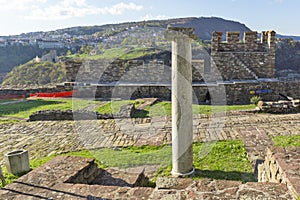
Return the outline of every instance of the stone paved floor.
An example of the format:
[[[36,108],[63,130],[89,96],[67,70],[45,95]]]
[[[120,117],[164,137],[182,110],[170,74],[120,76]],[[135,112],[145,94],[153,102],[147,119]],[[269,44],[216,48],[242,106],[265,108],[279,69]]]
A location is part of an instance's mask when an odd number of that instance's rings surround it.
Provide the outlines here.
[[[174,178],[158,178],[156,188],[144,187],[130,187],[126,185],[122,187],[111,185],[86,184],[86,180],[93,180],[93,177],[97,177],[103,170],[96,168],[94,163],[89,159],[77,157],[57,157],[44,165],[32,171],[18,179],[17,181],[0,190],[0,198],[10,200],[21,199],[19,200],[30,199],[90,199],[105,200],[109,199],[132,200],[146,199],[153,200],[163,199],[167,200],[183,200],[188,199],[192,200],[223,199],[240,199],[255,200],[259,199],[270,200],[278,199],[285,200],[293,199],[284,184],[264,183],[248,183],[244,184],[237,181],[212,180],[206,179],[198,180]]]
[[[139,146],[147,144],[156,145],[171,143],[171,122],[170,117],[154,117],[156,118],[134,119],[127,119],[84,121],[63,121],[55,122],[51,121],[41,122],[31,122],[9,123],[0,124],[0,149],[2,153],[0,159],[3,160],[3,154],[15,149],[23,148],[28,150],[31,158],[36,158],[66,151],[75,151],[84,148],[119,147],[133,145]],[[265,148],[273,145],[271,138],[280,135],[300,135],[300,114],[279,115],[243,113],[237,112],[222,116],[222,115],[210,117],[203,115],[194,116],[194,141],[211,141],[237,139],[243,139],[250,160],[255,167],[256,161],[265,158]],[[254,186],[248,184],[241,186],[245,188]],[[171,194],[179,195],[178,189]],[[204,198],[206,194],[209,200],[210,198],[209,193],[205,193]],[[238,192],[241,188],[238,185]],[[254,187],[260,187],[259,184]]]
[[[97,120],[93,121],[58,121],[30,122],[10,123],[0,124],[0,155],[2,161],[3,154],[15,149],[23,148],[28,150],[31,158],[35,158],[68,151],[75,151],[84,148],[118,147],[134,145],[139,146],[147,144],[152,145],[158,145],[171,143],[171,122],[170,117],[154,117],[156,118],[134,119]],[[300,114],[283,115],[255,114],[243,114],[237,113],[231,115],[215,117],[200,116],[194,116],[194,141],[230,140],[231,139],[243,139],[249,154],[249,158],[253,164],[256,159],[264,158],[264,150],[267,146],[272,145],[270,138],[279,135],[300,135]]]

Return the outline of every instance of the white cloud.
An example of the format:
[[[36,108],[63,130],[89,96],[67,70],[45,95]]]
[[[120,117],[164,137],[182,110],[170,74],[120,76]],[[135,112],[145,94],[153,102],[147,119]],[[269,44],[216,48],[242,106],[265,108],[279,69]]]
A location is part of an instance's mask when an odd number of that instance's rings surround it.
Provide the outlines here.
[[[45,7],[47,8],[36,7],[33,9],[31,14],[29,18],[33,19],[54,20],[67,19],[75,17],[82,17],[90,15],[120,15],[128,11],[139,11],[143,9],[143,6],[132,3],[120,3],[113,5],[109,7],[97,7],[86,3],[86,0],[64,0],[56,5]]]
[[[109,6],[103,7],[98,7],[94,5],[88,3],[87,0],[60,0],[55,4],[52,3],[55,1],[41,0],[0,0],[0,10],[14,10],[17,16],[22,10],[25,14],[25,18],[29,19],[42,20],[60,20],[67,19],[75,17],[81,17],[93,15],[121,15],[129,11],[139,11],[143,9],[143,6],[131,2],[127,3],[123,3],[123,2]]]
[[[153,20],[159,20],[167,19],[171,18],[165,15],[158,15],[154,16],[150,14],[148,14],[140,18],[140,20],[146,20],[144,21]]]
[[[29,8],[33,5],[43,3],[47,3],[47,0],[0,0],[0,10],[25,10]]]
[[[48,20],[58,20],[67,19],[75,17],[82,17],[90,15],[119,15],[123,14],[128,11],[139,11],[143,9],[143,5],[138,5],[134,3],[120,3],[113,5],[109,7],[97,7],[89,4],[84,0],[64,0],[53,6],[43,7],[37,6],[33,6],[31,10],[31,14],[27,17],[31,19]]]

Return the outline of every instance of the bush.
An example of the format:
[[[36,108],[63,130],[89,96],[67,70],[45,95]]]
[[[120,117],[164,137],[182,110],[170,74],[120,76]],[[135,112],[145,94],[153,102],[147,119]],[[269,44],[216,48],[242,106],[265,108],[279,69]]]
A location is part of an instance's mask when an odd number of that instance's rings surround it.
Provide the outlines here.
[[[257,105],[259,101],[263,100],[260,98],[262,97],[257,96],[253,96],[250,100],[251,104]]]

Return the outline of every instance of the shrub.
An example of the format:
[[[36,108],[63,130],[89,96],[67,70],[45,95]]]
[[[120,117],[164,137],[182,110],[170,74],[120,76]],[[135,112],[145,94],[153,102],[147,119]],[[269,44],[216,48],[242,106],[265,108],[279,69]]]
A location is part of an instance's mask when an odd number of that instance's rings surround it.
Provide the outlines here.
[[[253,96],[250,100],[251,103],[255,105],[257,105],[259,101],[263,100],[260,98],[262,97],[257,96]]]

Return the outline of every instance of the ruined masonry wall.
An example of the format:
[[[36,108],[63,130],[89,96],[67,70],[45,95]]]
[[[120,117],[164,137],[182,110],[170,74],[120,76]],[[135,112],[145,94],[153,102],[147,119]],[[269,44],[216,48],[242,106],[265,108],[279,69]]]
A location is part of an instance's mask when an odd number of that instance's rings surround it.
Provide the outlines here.
[[[300,157],[300,147],[289,147],[285,148],[281,147],[273,147],[267,150],[267,154],[265,160],[262,164],[258,165],[258,182],[268,182],[281,183],[285,184],[295,197],[299,197],[300,193],[299,181],[300,175],[299,169],[300,165],[297,161]]]
[[[222,74],[223,80],[242,79],[272,78],[274,77],[275,73],[275,59],[276,39],[274,31],[270,31],[266,32],[262,32],[261,37],[259,42],[257,32],[245,32],[244,37],[242,41],[240,41],[240,32],[226,32],[226,41],[222,41],[223,33],[221,32],[214,32],[213,34],[211,48],[211,63],[215,64],[217,70]],[[217,72],[212,71],[213,74]]]
[[[206,96],[207,92],[218,94],[225,89],[226,96],[225,96],[227,104],[249,104],[252,96],[260,96],[265,101],[275,101],[280,100],[279,93],[298,99],[300,98],[300,82],[295,81],[283,82],[277,81],[279,82],[242,83],[214,85],[211,86],[207,85],[193,85],[194,94],[198,97],[193,99],[195,103],[204,103],[206,100]],[[76,87],[80,92],[80,97],[102,98],[106,99],[117,98],[129,99],[144,98],[158,98],[164,100],[171,100],[171,85],[147,85],[142,84],[138,85],[111,86],[107,85],[100,86]],[[63,91],[64,87],[60,88],[21,89],[0,89],[0,95],[14,94],[17,95],[25,95],[29,96],[30,93],[41,92],[52,92]],[[216,98],[212,103],[219,103]],[[221,102],[225,102],[223,98]]]
[[[93,83],[103,83],[120,82],[149,83],[153,82],[158,83],[171,83],[171,68],[170,64],[166,61],[160,60],[153,60],[147,63],[142,60],[135,60],[125,61],[117,60],[113,61],[105,60],[92,60],[83,62],[79,61],[66,61],[67,80],[70,81],[82,82]],[[203,81],[202,75],[204,68],[204,61],[202,62],[198,62],[196,67],[193,67],[193,81],[198,82]]]

